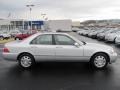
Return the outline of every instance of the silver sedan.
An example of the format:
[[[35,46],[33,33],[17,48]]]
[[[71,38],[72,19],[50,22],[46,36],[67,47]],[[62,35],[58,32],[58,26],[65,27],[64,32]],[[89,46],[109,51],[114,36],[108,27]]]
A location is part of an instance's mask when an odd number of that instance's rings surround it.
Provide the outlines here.
[[[35,63],[37,61],[74,61],[89,62],[94,67],[98,69],[102,69],[106,67],[109,62],[109,64],[115,62],[117,58],[117,53],[112,49],[114,48],[104,45],[102,45],[93,43],[89,43],[83,42],[79,40],[72,36],[65,33],[38,33],[31,36],[24,40],[20,41],[16,41],[5,44],[5,46],[3,50],[3,56],[6,60],[13,61],[18,61],[19,65],[24,68],[28,68],[32,67]]]

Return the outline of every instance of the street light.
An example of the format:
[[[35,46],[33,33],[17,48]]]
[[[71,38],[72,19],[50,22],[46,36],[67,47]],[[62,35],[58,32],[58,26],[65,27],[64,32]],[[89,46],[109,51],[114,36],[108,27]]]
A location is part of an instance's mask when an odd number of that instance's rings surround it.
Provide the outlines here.
[[[32,7],[36,6],[32,4],[30,4],[25,6],[28,7],[30,11],[30,19],[31,17]],[[32,19],[31,21],[30,29],[32,32]]]

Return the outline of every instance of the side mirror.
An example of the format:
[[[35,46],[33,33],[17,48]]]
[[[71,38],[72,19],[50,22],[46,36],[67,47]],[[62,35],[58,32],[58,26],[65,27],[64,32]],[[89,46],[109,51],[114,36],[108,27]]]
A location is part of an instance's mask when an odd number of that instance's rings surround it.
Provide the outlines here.
[[[78,43],[74,43],[74,46],[79,47],[80,45]]]
[[[81,42],[85,45],[87,43],[83,41]]]

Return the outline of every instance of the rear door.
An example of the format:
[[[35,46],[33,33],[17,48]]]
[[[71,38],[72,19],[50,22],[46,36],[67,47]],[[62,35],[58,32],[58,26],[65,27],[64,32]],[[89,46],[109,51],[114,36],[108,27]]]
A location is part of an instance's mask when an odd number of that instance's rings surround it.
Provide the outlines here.
[[[36,58],[36,59],[41,60],[54,60],[55,58],[55,50],[56,48],[54,44],[53,43],[53,38],[52,34],[44,34],[42,35],[41,35],[34,39],[31,43],[31,49],[33,53]]]

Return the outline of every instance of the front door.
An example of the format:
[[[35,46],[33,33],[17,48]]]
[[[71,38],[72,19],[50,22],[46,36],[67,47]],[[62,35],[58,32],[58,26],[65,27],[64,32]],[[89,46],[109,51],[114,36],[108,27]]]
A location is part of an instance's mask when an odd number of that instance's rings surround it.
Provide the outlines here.
[[[55,34],[57,35],[54,35],[56,46],[56,50],[55,51],[56,55],[56,59],[59,60],[82,60],[83,58],[83,47],[82,46],[76,47],[74,44],[77,42],[68,36],[66,35]]]

